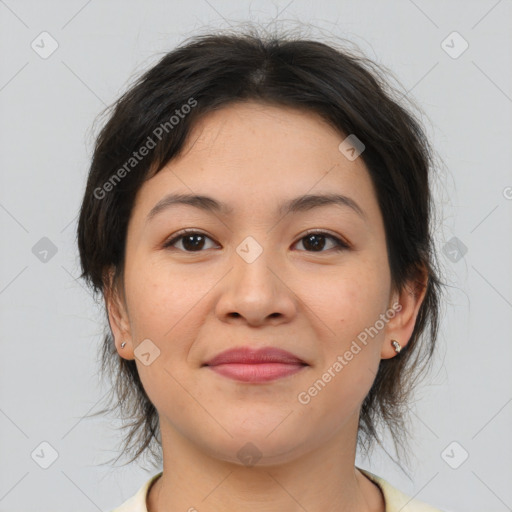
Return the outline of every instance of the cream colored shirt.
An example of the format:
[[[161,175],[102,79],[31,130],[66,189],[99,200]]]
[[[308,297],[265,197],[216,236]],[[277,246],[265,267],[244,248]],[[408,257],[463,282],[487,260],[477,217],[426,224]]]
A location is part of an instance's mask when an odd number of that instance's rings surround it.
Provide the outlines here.
[[[442,512],[442,511],[410,497],[395,488],[385,480],[368,471],[358,468],[363,473],[379,487],[383,493],[385,504],[385,512]],[[111,512],[147,512],[146,499],[150,485],[163,473],[159,473],[150,479],[140,488],[136,494],[126,501],[119,507]]]

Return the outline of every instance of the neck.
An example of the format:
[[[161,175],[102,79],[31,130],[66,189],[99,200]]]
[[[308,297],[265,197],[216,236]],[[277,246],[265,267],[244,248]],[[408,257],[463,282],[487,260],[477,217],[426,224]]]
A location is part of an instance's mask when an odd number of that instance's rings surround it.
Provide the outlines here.
[[[381,490],[355,467],[355,441],[349,446],[334,438],[317,449],[302,454],[292,460],[278,464],[260,463],[250,467],[222,460],[207,454],[175,431],[169,428],[162,431],[164,462],[163,474],[150,489],[147,499],[147,512],[167,512],[177,510],[212,512],[220,510],[231,512],[247,509],[259,512],[279,510],[283,512],[354,512],[382,512],[386,509]]]

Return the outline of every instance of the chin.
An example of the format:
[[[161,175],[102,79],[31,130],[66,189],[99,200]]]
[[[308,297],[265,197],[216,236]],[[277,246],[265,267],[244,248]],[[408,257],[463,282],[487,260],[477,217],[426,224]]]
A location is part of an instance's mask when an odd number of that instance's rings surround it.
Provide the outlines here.
[[[251,467],[258,466],[270,466],[284,464],[293,460],[308,451],[308,446],[312,444],[309,440],[304,428],[291,424],[285,427],[282,414],[278,421],[273,422],[263,421],[252,425],[247,422],[235,428],[233,424],[227,429],[233,437],[218,431],[215,436],[205,436],[202,441],[203,449],[216,459],[241,466]]]

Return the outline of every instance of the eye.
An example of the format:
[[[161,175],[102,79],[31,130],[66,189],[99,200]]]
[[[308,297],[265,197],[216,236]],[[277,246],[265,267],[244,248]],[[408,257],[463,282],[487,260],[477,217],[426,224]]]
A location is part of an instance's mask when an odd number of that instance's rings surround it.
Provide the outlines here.
[[[211,240],[211,238],[204,234],[200,232],[192,230],[184,230],[179,233],[170,240],[166,242],[163,247],[165,248],[169,248],[173,246],[178,242],[182,243],[182,248],[176,247],[185,252],[200,252],[204,248],[206,239]]]
[[[339,238],[326,232],[322,231],[311,231],[305,236],[300,239],[297,243],[301,242],[308,252],[327,252],[322,250],[326,246],[325,239],[331,239],[334,246],[330,247],[336,251],[340,251],[344,250],[349,249],[349,245]]]
[[[185,230],[180,232],[168,241],[164,243],[164,248],[169,248],[174,247],[185,252],[200,252],[204,249],[206,244],[206,240],[213,240],[203,233],[195,230]],[[333,245],[332,250],[339,251],[345,250],[351,248],[348,244],[339,238],[324,231],[312,231],[300,239],[295,245],[301,241],[307,252],[324,252],[326,244],[325,240],[330,239]],[[176,246],[178,242],[182,244],[181,248]],[[212,247],[206,247],[207,249]]]

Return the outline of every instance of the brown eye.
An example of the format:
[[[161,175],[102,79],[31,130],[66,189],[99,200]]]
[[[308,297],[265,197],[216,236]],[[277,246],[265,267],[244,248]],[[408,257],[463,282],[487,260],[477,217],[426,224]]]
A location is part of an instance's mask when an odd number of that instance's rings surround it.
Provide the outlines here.
[[[212,239],[200,232],[192,231],[187,232],[182,232],[182,234],[174,237],[163,245],[165,248],[169,248],[175,246],[177,242],[181,242],[182,247],[176,247],[176,248],[185,252],[200,252],[205,248],[206,240],[210,240]]]
[[[326,240],[329,239],[333,241],[333,247],[328,247],[328,249],[333,249],[336,251],[344,250],[350,248],[347,244],[340,239],[332,235],[325,232],[318,231],[309,233],[298,241],[303,243],[303,245],[308,252],[327,252],[323,250],[326,245]]]

